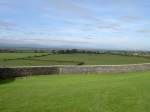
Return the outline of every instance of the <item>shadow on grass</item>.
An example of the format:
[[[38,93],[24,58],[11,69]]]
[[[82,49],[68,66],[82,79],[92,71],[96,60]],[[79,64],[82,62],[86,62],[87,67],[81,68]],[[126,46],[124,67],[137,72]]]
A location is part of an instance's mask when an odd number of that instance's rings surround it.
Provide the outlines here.
[[[11,83],[16,79],[0,79],[0,85]]]

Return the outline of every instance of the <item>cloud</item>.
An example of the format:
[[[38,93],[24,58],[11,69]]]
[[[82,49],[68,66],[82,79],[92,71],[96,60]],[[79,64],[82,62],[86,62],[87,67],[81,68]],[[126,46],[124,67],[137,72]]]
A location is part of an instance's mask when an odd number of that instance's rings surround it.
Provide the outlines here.
[[[103,30],[107,29],[106,30],[119,31],[121,28],[122,27],[118,24],[110,24],[112,23],[104,25],[100,25],[96,28],[101,29],[105,29]]]
[[[0,23],[0,30],[14,30],[17,26],[18,25],[12,22],[4,21],[1,20]]]
[[[21,39],[16,37],[12,38],[11,36],[5,36],[5,38],[1,38],[1,40],[4,40],[9,41],[7,40],[16,41],[28,42],[39,43],[49,43],[53,42],[57,43],[55,42],[64,43],[71,43],[84,44],[88,44],[89,42],[82,40],[83,41],[79,40],[81,41],[77,40],[65,39],[58,39],[44,38],[43,39],[39,38],[31,38],[33,37],[29,38],[23,38]]]
[[[63,40],[59,39],[46,39],[47,42],[56,42],[69,43],[78,43],[87,44],[88,42],[83,41],[71,40],[67,40],[61,39]],[[42,41],[46,41],[43,39],[32,39],[33,41],[37,40],[40,41],[38,40]]]
[[[15,9],[13,8],[17,9],[15,8],[21,8],[20,4],[21,4],[20,0],[1,0],[0,3],[0,7],[6,7],[10,9]]]
[[[59,11],[65,13],[63,12],[67,13],[65,12],[70,13],[71,13],[79,17],[86,19],[94,20],[99,21],[92,13],[91,10],[90,10],[87,8],[82,7],[80,6],[76,3],[70,0],[48,0],[49,4],[53,7]]]
[[[132,22],[136,21],[141,20],[141,17],[130,15],[128,16],[124,16],[120,18],[121,21],[128,22]]]
[[[109,21],[105,21],[102,23],[90,24],[86,24],[82,27],[81,31],[89,33],[87,32],[91,33],[89,32],[94,31],[94,32],[97,31],[95,32],[100,31],[115,32],[118,32],[122,30],[122,28],[120,24],[118,23],[114,23]]]
[[[137,32],[142,33],[150,33],[150,29],[139,29],[141,30],[137,30]]]

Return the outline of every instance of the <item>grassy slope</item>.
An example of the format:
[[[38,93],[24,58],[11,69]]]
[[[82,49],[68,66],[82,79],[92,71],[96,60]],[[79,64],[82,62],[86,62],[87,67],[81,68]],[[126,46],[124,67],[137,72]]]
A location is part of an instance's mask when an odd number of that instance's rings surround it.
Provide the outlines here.
[[[46,53],[0,53],[0,60],[5,59],[11,59],[20,58],[24,57],[37,55],[44,54]]]
[[[24,66],[39,65],[46,65],[49,63],[47,62],[38,61],[26,60],[14,60],[4,61],[4,59],[11,59],[22,58],[30,56],[39,55],[46,54],[44,53],[0,53],[0,66]]]
[[[150,112],[150,79],[150,72],[144,72],[140,73],[128,73],[124,74],[98,75],[65,75],[43,76],[37,76],[14,80],[15,81],[0,81],[0,112]]]
[[[60,65],[71,64],[73,65],[78,63],[79,62],[85,62],[85,64],[101,65],[112,64],[128,64],[145,63],[150,63],[150,59],[148,59],[141,57],[126,56],[112,55],[108,55],[100,54],[102,55],[92,54],[61,54],[51,55],[43,57],[39,57],[33,58],[30,60],[15,60],[3,61],[3,59],[14,59],[20,57],[24,57],[36,55],[42,55],[39,53],[0,53],[0,66],[19,66],[40,65],[54,65],[58,64]],[[75,61],[76,62],[71,62],[71,61]],[[37,60],[34,60],[35,59]]]
[[[74,61],[85,62],[85,64],[90,64],[94,65],[98,64],[102,65],[105,64],[103,65],[112,64],[127,64],[146,63],[150,62],[150,59],[147,59],[142,57],[126,56],[115,55],[99,54],[61,54],[57,55],[58,54],[54,55],[51,55],[46,57],[42,57],[38,59],[44,59],[57,60],[55,59],[59,60]]]

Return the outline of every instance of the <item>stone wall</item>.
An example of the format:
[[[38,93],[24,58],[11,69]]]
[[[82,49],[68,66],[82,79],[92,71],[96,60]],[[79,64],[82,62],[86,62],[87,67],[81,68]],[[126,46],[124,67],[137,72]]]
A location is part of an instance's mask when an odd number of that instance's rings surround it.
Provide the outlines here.
[[[34,75],[44,75],[55,74],[59,74],[59,68],[57,67],[20,67],[16,68],[0,68],[0,79],[6,79],[10,78],[9,79],[11,78],[20,77]]]
[[[115,73],[124,72],[129,72],[144,71],[150,71],[150,64],[132,64],[130,65],[105,65],[93,66],[95,65],[91,66],[70,66],[58,67],[60,68],[59,72],[60,71],[59,73],[106,73],[117,72]]]
[[[65,74],[70,73],[74,74],[77,73],[101,73],[122,72],[128,72],[145,71],[150,71],[150,64],[133,64],[129,65],[95,65],[73,66],[69,65],[71,66],[53,66],[31,67],[26,67],[4,68],[0,68],[0,79],[5,79],[18,77],[34,75],[41,75],[58,74]]]

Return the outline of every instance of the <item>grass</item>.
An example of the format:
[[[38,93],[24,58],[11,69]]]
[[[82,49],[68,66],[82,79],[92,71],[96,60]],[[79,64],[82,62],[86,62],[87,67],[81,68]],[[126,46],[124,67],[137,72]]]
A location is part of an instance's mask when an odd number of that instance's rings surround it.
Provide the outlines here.
[[[150,79],[150,72],[141,72],[135,73],[103,74],[95,75],[97,74],[83,75],[62,75],[40,76],[35,76],[23,78],[19,78],[15,80],[0,81],[0,112],[150,112]]]
[[[150,63],[150,59],[148,58],[132,56],[123,56],[117,55],[99,54],[54,54],[46,56],[36,57],[33,56],[37,55],[39,56],[44,54],[46,53],[0,53],[0,65],[1,67],[14,66],[32,66],[49,65],[76,65],[82,62],[87,65],[107,65],[114,64],[112,65],[125,64],[129,64],[146,63]],[[17,59],[19,58],[27,58],[25,59]],[[13,60],[6,60],[8,59],[15,59]],[[30,57],[30,58],[27,57],[31,56]]]

